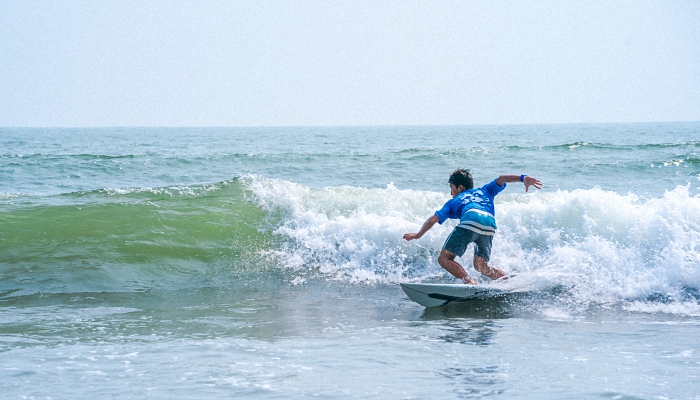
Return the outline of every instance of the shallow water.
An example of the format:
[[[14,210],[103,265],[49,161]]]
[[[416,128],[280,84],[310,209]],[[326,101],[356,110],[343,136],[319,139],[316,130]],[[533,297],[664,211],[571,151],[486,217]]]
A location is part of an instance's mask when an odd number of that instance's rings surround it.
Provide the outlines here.
[[[575,316],[554,307],[520,307],[527,295],[492,303],[480,302],[425,310],[411,302],[393,285],[362,286],[323,282],[294,286],[278,282],[251,282],[237,287],[215,287],[166,293],[42,295],[3,301],[2,371],[3,391],[8,398],[21,397],[154,397],[246,396],[256,398],[280,398],[289,396],[421,398],[466,398],[495,396],[506,398],[694,398],[697,394],[700,359],[697,354],[699,321],[695,318],[630,313],[602,309]]]

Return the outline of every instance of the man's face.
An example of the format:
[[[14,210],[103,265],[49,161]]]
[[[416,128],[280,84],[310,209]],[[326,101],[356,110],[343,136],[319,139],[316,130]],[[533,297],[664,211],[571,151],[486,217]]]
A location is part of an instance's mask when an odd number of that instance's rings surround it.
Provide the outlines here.
[[[463,185],[461,185],[458,187],[457,187],[452,183],[450,183],[450,186],[451,194],[453,198],[457,196],[459,194],[465,189]]]

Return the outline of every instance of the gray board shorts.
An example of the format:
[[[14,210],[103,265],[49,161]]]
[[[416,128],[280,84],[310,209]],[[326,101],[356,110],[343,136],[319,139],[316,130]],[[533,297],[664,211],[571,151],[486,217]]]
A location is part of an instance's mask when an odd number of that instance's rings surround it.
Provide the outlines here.
[[[490,260],[490,256],[493,236],[480,234],[471,230],[457,226],[444,242],[443,249],[444,249],[453,253],[460,257],[462,257],[470,243],[475,243],[474,255],[484,258],[487,262]]]

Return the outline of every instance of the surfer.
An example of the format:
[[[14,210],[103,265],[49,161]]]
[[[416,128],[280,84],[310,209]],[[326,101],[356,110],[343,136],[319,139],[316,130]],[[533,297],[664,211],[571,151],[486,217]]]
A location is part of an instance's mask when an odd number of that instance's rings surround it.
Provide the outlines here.
[[[418,233],[407,233],[402,237],[408,241],[419,239],[437,223],[441,224],[449,218],[460,219],[460,222],[446,240],[438,259],[439,265],[466,284],[477,284],[459,263],[455,261],[456,256],[462,256],[471,242],[475,244],[474,256],[473,260],[474,268],[482,274],[493,279],[507,278],[506,274],[499,269],[488,265],[490,257],[493,236],[496,230],[494,201],[494,197],[506,187],[506,183],[517,182],[524,182],[526,193],[531,185],[540,190],[542,184],[538,179],[524,175],[502,175],[484,186],[474,189],[473,179],[469,171],[464,169],[457,169],[450,176],[448,181],[453,198],[445,203],[443,207],[425,221]]]

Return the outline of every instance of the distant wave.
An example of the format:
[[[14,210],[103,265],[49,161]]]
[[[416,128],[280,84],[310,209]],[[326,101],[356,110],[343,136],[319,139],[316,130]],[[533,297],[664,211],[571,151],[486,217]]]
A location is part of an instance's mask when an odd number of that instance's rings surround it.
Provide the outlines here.
[[[45,158],[66,158],[89,159],[133,159],[142,155],[116,155],[94,154],[64,154],[42,153],[36,153],[34,154],[6,154],[0,155],[0,159],[4,158],[9,159],[18,159],[31,160]]]
[[[519,151],[536,149],[541,150],[607,149],[614,150],[638,150],[700,147],[700,141],[691,141],[675,143],[629,144],[619,144],[599,142],[576,141],[566,143],[547,145],[534,145],[530,146],[522,145],[488,146],[464,147],[446,151],[430,147],[420,147],[388,151],[389,153],[398,155],[431,154],[437,154],[450,155],[454,154],[513,151]],[[49,153],[18,154],[13,153],[0,154],[0,159],[24,159],[28,160],[42,158],[51,158],[104,159],[132,159],[140,157],[145,157],[166,159],[171,158],[183,159],[183,156],[171,156],[160,154],[97,154],[79,153],[71,154]],[[215,153],[206,155],[185,157],[188,159],[208,159],[250,157],[288,157],[290,154],[260,153]],[[333,152],[299,152],[291,155],[297,157],[331,157],[340,154]],[[364,153],[360,151],[350,153],[351,156],[374,156],[381,155],[381,152]],[[348,155],[342,151],[341,155]]]
[[[461,154],[476,153],[505,152],[515,152],[536,150],[541,151],[559,151],[564,150],[568,151],[583,150],[644,150],[700,147],[700,141],[692,141],[676,143],[640,144],[630,144],[632,145],[597,142],[578,141],[549,145],[534,145],[530,146],[520,145],[493,146],[489,147],[483,146],[460,148],[447,151],[427,147],[419,148],[402,149],[392,152],[398,155],[436,155],[449,156]]]
[[[700,141],[694,141],[675,143],[640,144],[625,145],[617,144],[594,142],[577,141],[577,142],[566,143],[558,145],[548,146],[542,146],[543,149],[566,149],[571,150],[579,148],[600,149],[613,149],[618,150],[622,149],[633,150],[642,150],[660,148],[666,149],[671,148],[700,147]]]

